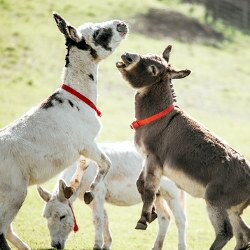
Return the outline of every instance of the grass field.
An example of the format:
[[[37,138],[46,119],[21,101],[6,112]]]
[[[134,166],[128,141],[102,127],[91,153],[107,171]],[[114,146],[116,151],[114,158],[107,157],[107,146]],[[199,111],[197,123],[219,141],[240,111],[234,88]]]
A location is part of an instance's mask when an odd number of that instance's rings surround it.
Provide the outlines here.
[[[173,44],[173,49],[171,61],[172,65],[178,68],[187,68],[192,70],[191,76],[185,79],[174,82],[179,106],[203,123],[250,159],[250,66],[249,36],[233,28],[227,28],[218,22],[214,27],[218,32],[222,32],[225,38],[223,41],[216,41],[209,45],[206,41],[187,41],[165,34],[159,38],[134,32],[132,25],[130,35],[112,56],[100,64],[99,83],[99,106],[103,113],[102,121],[103,127],[97,141],[133,140],[133,133],[128,126],[134,118],[134,93],[121,77],[115,67],[115,63],[122,52],[127,51],[143,53],[161,53],[167,44]],[[3,127],[49,95],[54,89],[60,85],[60,76],[66,52],[64,45],[64,38],[58,31],[51,14],[54,9],[60,13],[74,25],[79,25],[85,22],[100,22],[110,19],[122,19],[132,24],[137,22],[136,15],[147,13],[150,8],[171,10],[193,18],[203,25],[203,9],[199,6],[192,6],[188,4],[182,4],[177,0],[165,0],[159,1],[153,0],[137,1],[130,0],[84,1],[77,0],[71,1],[32,1],[0,0],[0,53],[1,57],[0,66],[1,70],[0,79],[0,127]],[[141,205],[126,208],[107,205],[113,234],[113,249],[132,250],[136,249],[141,250],[150,249],[154,240],[157,229],[157,223],[153,223],[145,232],[133,230],[140,213]],[[46,249],[50,247],[49,234],[47,230],[45,220],[41,217],[43,203],[39,198],[34,187],[30,187],[27,198],[14,222],[15,231],[34,249]],[[204,250],[208,248],[214,237],[214,233],[207,216],[205,206],[203,201],[188,197],[188,227],[187,234],[188,250]],[[72,234],[66,245],[66,249],[92,249],[94,236],[90,208],[78,201],[75,208],[80,230],[77,234]],[[172,223],[163,249],[177,250],[177,232],[174,223]],[[55,178],[44,185],[48,189],[52,190]],[[245,211],[245,219],[250,225],[250,209]],[[230,250],[235,246],[232,239],[225,249]]]

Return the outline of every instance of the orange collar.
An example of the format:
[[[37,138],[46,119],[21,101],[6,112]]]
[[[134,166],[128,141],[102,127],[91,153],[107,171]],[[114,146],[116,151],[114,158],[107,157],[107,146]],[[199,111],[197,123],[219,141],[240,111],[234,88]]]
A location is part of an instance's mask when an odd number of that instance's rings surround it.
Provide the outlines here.
[[[156,120],[168,114],[174,109],[174,105],[172,104],[169,106],[164,110],[156,114],[141,120],[137,120],[135,121],[130,125],[131,129],[137,129],[139,127],[143,126]]]

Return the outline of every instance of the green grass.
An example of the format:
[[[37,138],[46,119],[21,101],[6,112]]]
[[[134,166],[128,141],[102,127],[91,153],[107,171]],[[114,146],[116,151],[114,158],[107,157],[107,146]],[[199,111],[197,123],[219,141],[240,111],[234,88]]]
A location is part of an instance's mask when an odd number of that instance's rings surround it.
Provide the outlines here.
[[[250,40],[249,36],[232,28],[226,28],[220,23],[216,23],[216,29],[222,31],[227,39],[214,47],[195,43],[183,43],[169,38],[158,40],[132,32],[112,56],[100,64],[99,85],[99,101],[98,105],[103,112],[102,122],[103,128],[97,141],[133,140],[133,132],[128,126],[134,118],[134,92],[122,78],[116,69],[114,63],[119,59],[121,52],[128,51],[143,53],[161,53],[167,44],[173,44],[173,50],[171,60],[172,65],[178,68],[188,68],[192,70],[191,76],[183,80],[174,81],[178,103],[181,107],[223,138],[245,155],[250,159],[250,113],[249,109],[250,99],[250,74],[249,65],[250,57],[249,44]],[[145,12],[150,8],[170,8],[196,18],[203,23],[204,8],[180,3],[176,0],[152,1],[154,0],[136,1],[130,0],[86,1],[32,1],[0,0],[1,27],[0,32],[0,53],[1,57],[0,66],[1,70],[0,79],[0,127],[5,126],[42,100],[60,85],[60,76],[65,54],[64,38],[57,29],[51,14],[54,9],[60,13],[74,25],[79,25],[85,22],[101,22],[105,20],[116,18],[123,19],[129,22],[136,14]],[[144,233],[133,229],[140,213],[141,205],[126,208],[107,205],[113,234],[113,249],[129,250],[134,249],[150,249],[157,231],[157,223],[153,223]],[[41,216],[43,204],[36,192],[35,187],[31,187],[26,200],[14,223],[14,228],[23,239],[34,249],[50,248],[49,234],[46,228],[45,220]],[[208,219],[203,201],[188,197],[188,225],[187,238],[189,249],[196,250],[206,250],[213,239],[214,233]],[[91,249],[93,245],[94,232],[91,220],[91,210],[78,201],[75,208],[80,230],[78,234],[72,234],[66,245],[67,249]],[[177,249],[177,232],[174,223],[172,223],[163,249]],[[248,208],[245,213],[245,217],[250,225],[250,213]],[[52,190],[55,179],[44,185]],[[234,239],[225,249],[233,249]]]

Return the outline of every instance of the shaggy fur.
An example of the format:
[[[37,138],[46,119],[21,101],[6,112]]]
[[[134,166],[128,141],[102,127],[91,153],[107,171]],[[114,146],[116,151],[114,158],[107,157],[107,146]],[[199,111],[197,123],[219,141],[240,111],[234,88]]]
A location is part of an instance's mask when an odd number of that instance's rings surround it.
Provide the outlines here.
[[[97,162],[100,170],[90,186],[90,190],[86,194],[86,202],[90,203],[94,196],[99,183],[107,173],[110,166],[110,162],[108,158],[99,148],[95,143],[95,139],[100,129],[100,123],[94,110],[71,94],[60,88],[46,100],[6,127],[0,130],[0,250],[6,250],[10,249],[6,243],[5,238],[6,232],[11,242],[14,238],[10,225],[21,206],[27,194],[27,186],[42,183],[53,177],[78,159],[82,155]],[[67,23],[59,14],[54,13],[54,18],[59,29],[65,37],[68,50],[67,57],[67,67],[63,68],[62,82],[84,95],[94,103],[96,104],[97,100],[97,86],[96,86],[98,63],[111,54],[124,38],[127,32],[127,25],[118,20],[114,20],[98,24],[89,23],[76,28]],[[99,35],[94,38],[93,34],[100,29]],[[23,249],[29,249],[24,243]],[[93,75],[94,81],[88,76]],[[107,28],[110,32],[105,32]]]
[[[135,130],[135,144],[146,159],[145,166],[145,176],[141,175],[138,184],[142,183],[144,187],[140,187],[144,201],[141,218],[137,225],[137,229],[146,229],[146,222],[150,221],[153,205],[162,175],[167,176],[183,189],[193,196],[205,199],[207,206],[209,217],[216,233],[216,237],[210,249],[215,250],[222,249],[234,234],[237,244],[235,250],[247,248],[250,240],[250,230],[240,216],[249,203],[250,199],[250,166],[243,156],[196,121],[176,106],[171,113],[157,120]],[[173,103],[171,80],[182,78],[190,74],[189,70],[175,71],[168,63],[171,46],[168,46],[161,57],[157,56],[143,56],[129,53],[122,55],[122,61],[117,63],[118,68],[126,80],[137,90],[135,98],[135,115],[137,119],[143,119],[164,110]]]
[[[136,181],[142,168],[142,159],[132,144],[128,142],[120,143],[107,143],[99,144],[100,148],[106,153],[112,162],[112,166],[99,189],[98,193],[90,206],[92,210],[93,217],[93,221],[95,228],[95,238],[94,249],[110,249],[112,240],[107,213],[104,207],[105,202],[118,206],[130,206],[141,202],[140,196],[136,187]],[[57,184],[52,194],[40,187],[38,187],[39,194],[46,203],[43,214],[47,220],[51,238],[51,243],[52,247],[59,247],[63,248],[66,240],[69,234],[72,230],[73,222],[73,215],[67,202],[73,203],[77,197],[82,199],[85,191],[88,190],[90,184],[96,174],[97,166],[93,161],[89,162],[82,158],[78,165],[79,171],[76,172],[76,163],[66,170],[58,177],[65,180],[72,187],[78,191],[68,201],[64,196],[64,192],[61,191],[63,183],[59,180],[59,188]],[[152,249],[157,250],[162,249],[166,233],[168,228],[170,217],[165,203],[167,202],[175,218],[175,221],[178,228],[179,240],[179,250],[186,250],[185,229],[185,214],[180,202],[180,194],[184,193],[178,189],[175,184],[165,177],[162,177],[160,185],[160,189],[161,195],[156,198],[156,210],[158,214],[158,219],[159,227],[158,234]],[[82,169],[87,169],[83,173]],[[182,202],[186,198],[182,197]]]

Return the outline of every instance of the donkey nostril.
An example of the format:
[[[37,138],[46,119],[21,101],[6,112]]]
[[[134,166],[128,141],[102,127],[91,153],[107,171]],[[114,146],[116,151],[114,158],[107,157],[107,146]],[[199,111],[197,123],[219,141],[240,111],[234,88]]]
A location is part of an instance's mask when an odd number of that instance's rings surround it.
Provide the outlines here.
[[[62,249],[61,245],[62,244],[58,243],[57,242],[56,249]]]
[[[127,57],[127,61],[130,63],[132,63],[133,59],[132,61],[132,57],[131,59],[128,55]]]
[[[52,243],[51,246],[54,248],[58,249],[62,249],[62,246],[60,242],[56,243]]]
[[[120,23],[118,24],[117,25],[117,31],[120,32],[127,32],[127,27],[125,23]]]

